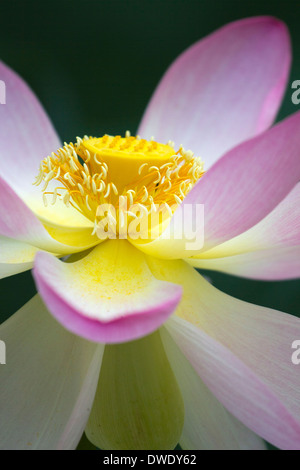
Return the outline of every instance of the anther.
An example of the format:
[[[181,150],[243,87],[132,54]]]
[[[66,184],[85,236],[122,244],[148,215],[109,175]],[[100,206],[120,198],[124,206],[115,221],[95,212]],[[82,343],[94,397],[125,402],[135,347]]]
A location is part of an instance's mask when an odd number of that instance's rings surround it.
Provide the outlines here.
[[[87,194],[85,199],[86,205],[89,211],[92,211],[91,207],[90,207],[88,199],[89,195]]]
[[[182,201],[181,200],[179,197],[179,195],[178,197],[175,193],[174,196],[174,197],[177,203],[180,204],[181,204]]]
[[[82,196],[86,195],[85,194],[84,190],[81,184],[79,183],[77,183],[77,185]]]
[[[138,173],[140,176],[142,172],[144,167],[148,165],[148,163],[143,163],[139,168]]]
[[[111,183],[111,186],[115,195],[117,196],[118,195],[118,191],[117,188],[114,183]]]
[[[110,182],[107,186],[107,190],[104,196],[104,198],[107,198],[109,196],[110,192]]]

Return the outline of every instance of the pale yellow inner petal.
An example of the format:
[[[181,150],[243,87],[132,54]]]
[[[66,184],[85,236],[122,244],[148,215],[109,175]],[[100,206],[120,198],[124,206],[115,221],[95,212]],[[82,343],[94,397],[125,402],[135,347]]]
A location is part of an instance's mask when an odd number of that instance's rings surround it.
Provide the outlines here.
[[[174,449],[178,442],[182,432],[184,420],[184,404],[177,383],[165,353],[158,330],[154,333],[141,339],[128,343],[106,346],[104,353],[98,386],[94,403],[86,429],[87,436],[92,443],[103,450],[170,450]]]

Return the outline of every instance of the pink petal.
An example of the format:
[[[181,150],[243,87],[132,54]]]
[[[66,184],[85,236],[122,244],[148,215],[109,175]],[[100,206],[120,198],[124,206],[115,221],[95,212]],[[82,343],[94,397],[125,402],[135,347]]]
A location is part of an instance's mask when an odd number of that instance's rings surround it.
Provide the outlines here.
[[[15,314],[0,326],[0,337],[5,342],[7,350],[7,364],[0,366],[1,385],[0,394],[1,419],[0,426],[0,449],[5,450],[64,450],[75,449],[85,428],[93,402],[98,381],[104,347],[86,341],[71,334],[59,325],[47,311],[39,296],[37,294]]]
[[[191,258],[186,260],[188,263],[197,268],[223,272],[238,276],[263,280],[286,280],[300,277],[300,245],[286,248],[278,247],[256,251],[221,258],[209,259],[195,259]]]
[[[22,200],[14,191],[7,182],[0,177],[0,190],[1,202],[0,225],[0,235],[17,240],[54,253],[63,254],[73,253],[77,251],[81,251],[90,247],[100,241],[91,236],[91,230],[88,228],[84,229],[85,231],[84,243],[77,246],[61,243],[51,237],[43,225],[34,214]]]
[[[279,249],[300,245],[300,183],[298,183],[286,197],[261,221],[240,235],[222,244],[200,256],[203,258],[215,258],[240,254],[258,250],[270,249],[276,247]]]
[[[1,142],[0,165],[0,176],[8,182],[12,188],[38,216],[42,212],[44,218],[71,226],[80,226],[85,223],[84,218],[72,207],[66,208],[62,203],[59,210],[60,216],[57,210],[50,205],[46,209],[43,204],[41,188],[32,185],[38,173],[41,160],[55,151],[62,145],[47,115],[36,97],[25,82],[7,66],[0,62],[0,80],[5,81],[6,91],[6,104],[0,106],[0,138]]]
[[[265,444],[258,436],[248,429],[228,412],[204,384],[198,375],[182,353],[166,330],[165,327],[160,330],[166,352],[173,371],[176,377],[184,402],[185,414],[185,419],[183,431],[180,441],[180,445],[182,449],[205,450],[265,450]]]
[[[300,111],[291,116],[261,135],[240,145],[228,153],[211,168],[184,200],[184,203],[203,203],[205,212],[205,234],[206,248],[218,244],[236,236],[253,226],[270,213],[287,195],[300,179]]]
[[[98,246],[87,255],[78,261],[71,263],[62,263],[55,258],[45,253],[38,253],[35,264],[34,275],[38,289],[50,311],[68,330],[92,341],[110,343],[129,341],[146,335],[158,328],[174,310],[181,297],[181,288],[168,282],[160,282],[152,276],[143,255],[126,241],[118,240],[110,240]]]
[[[256,17],[241,20],[227,25],[195,44],[180,55],[167,71],[155,92],[148,106],[138,132],[145,138],[149,138],[153,135],[157,141],[166,142],[171,139],[179,146],[182,142],[184,147],[192,150],[204,159],[207,168],[223,154],[236,145],[268,128],[272,123],[279,107],[287,81],[290,63],[290,41],[286,26],[277,19],[270,17]]]
[[[0,136],[1,144],[0,167],[0,175],[4,177],[12,186],[17,193],[22,195],[32,191],[32,184],[38,171],[41,160],[55,150],[60,147],[60,141],[50,121],[41,105],[26,83],[14,72],[0,61],[0,79],[4,81],[6,86],[6,104],[0,107]]]
[[[258,249],[275,247],[275,246],[284,248],[285,247],[300,245],[300,183],[298,183],[286,197],[274,210],[255,226],[243,234],[239,236],[238,243],[242,242],[244,245],[248,244],[248,249]]]
[[[231,274],[259,279],[271,280],[290,279],[300,276],[300,184],[298,183],[288,195],[267,217],[244,233],[208,251],[198,258],[192,258],[185,260],[195,267],[227,272]]]
[[[204,227],[200,224],[198,231],[200,236],[204,228],[204,246],[202,250],[187,250],[187,240],[183,236],[174,246],[162,236],[153,242],[143,244],[139,247],[145,252],[157,257],[170,258],[186,258],[195,256],[244,232],[259,222],[271,212],[288,194],[300,179],[300,111],[293,115],[264,133],[240,145],[229,152],[210,169],[190,192],[176,211],[170,223],[171,233],[175,233],[181,229],[186,209],[191,213],[190,208],[198,204],[204,204]]]
[[[292,345],[295,340],[300,339],[300,319],[284,313],[246,303],[224,294],[205,281],[197,272],[182,261],[163,261],[147,258],[152,272],[159,279],[179,284],[183,287],[183,297],[173,317],[165,324],[178,345],[206,385],[230,412],[254,432],[278,447],[285,449],[300,449],[300,375],[296,366],[292,361]]]
[[[42,224],[14,191],[8,183],[4,179],[0,177],[1,210],[0,219],[0,231],[1,235],[18,240],[34,244],[37,246],[42,242],[43,238],[50,238]]]
[[[249,367],[227,348],[200,329],[188,322],[173,316],[167,327],[171,335],[206,385],[223,405],[237,418],[254,432],[283,450],[300,450],[300,422],[295,419],[292,411],[287,408],[283,402],[263,380]]]

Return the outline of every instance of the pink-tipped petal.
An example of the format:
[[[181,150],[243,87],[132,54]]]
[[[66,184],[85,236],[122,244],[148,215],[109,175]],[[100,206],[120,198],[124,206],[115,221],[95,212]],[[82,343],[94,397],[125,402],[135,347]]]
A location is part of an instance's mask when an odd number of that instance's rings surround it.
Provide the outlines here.
[[[296,420],[293,414],[267,384],[241,360],[227,348],[200,329],[188,322],[173,316],[167,326],[169,332],[175,341],[199,375],[205,384],[225,407],[231,413],[254,432],[283,450],[300,450],[300,422]]]
[[[204,234],[203,249],[189,249],[187,244],[188,240],[184,236],[173,245],[163,235],[152,242],[140,244],[139,248],[149,255],[165,258],[185,258],[196,256],[239,235],[254,226],[269,214],[290,192],[300,179],[300,111],[291,116],[264,133],[240,145],[229,152],[216,163],[200,180],[189,193],[175,212],[170,223],[170,233],[176,233],[182,229],[182,220],[185,220],[186,210],[187,214],[192,213],[190,208],[199,205],[204,205],[204,225],[201,225],[201,219],[198,227],[199,237]]]
[[[210,250],[196,258],[185,259],[191,265],[198,268],[221,271],[241,276],[267,280],[291,279],[300,276],[300,184],[298,183],[283,201],[266,217],[252,228],[238,236]]]
[[[6,103],[0,106],[0,139],[1,143],[0,158],[0,176],[7,181],[13,189],[38,216],[42,214],[45,219],[69,226],[79,226],[86,225],[85,218],[72,207],[66,208],[64,204],[60,204],[59,213],[50,204],[45,208],[40,187],[33,186],[39,170],[41,160],[57,150],[61,145],[60,141],[45,111],[34,94],[25,82],[14,72],[0,61],[0,79],[5,83]]]
[[[5,450],[66,450],[75,449],[83,433],[93,402],[98,380],[104,346],[91,343],[73,335],[60,326],[47,311],[38,294],[8,320],[0,326],[0,338],[6,345],[6,365],[0,365],[1,386],[0,395],[1,420],[0,425],[0,449]]]
[[[224,257],[247,253],[253,251],[271,249],[276,247],[279,249],[297,246],[300,246],[300,183],[298,183],[284,199],[260,222],[241,234],[214,248],[199,256],[199,258],[207,259]]]
[[[147,259],[151,270],[157,278],[180,284],[183,288],[183,297],[174,315],[165,324],[178,345],[207,386],[230,412],[254,432],[278,447],[285,449],[300,449],[300,374],[292,359],[294,354],[293,343],[300,338],[300,319],[287,314],[241,301],[224,294],[205,281],[195,270],[182,261],[162,261],[155,259]]]
[[[266,280],[270,281],[294,279],[300,277],[300,245],[289,247],[278,247],[262,250],[249,252],[241,254],[221,258],[207,259],[185,259],[188,263],[197,268],[223,272],[234,275],[254,279]]]
[[[244,232],[268,215],[288,194],[300,179],[300,112],[297,112],[261,135],[240,145],[228,153],[211,168],[188,195],[183,203],[203,203],[205,214],[204,234],[205,238],[205,248],[216,245]]]
[[[110,343],[117,343],[132,340],[146,335],[157,329],[175,309],[181,297],[181,287],[170,283],[159,281],[153,277],[142,254],[134,248],[125,240],[110,240],[93,249],[90,253],[78,261],[64,263],[45,253],[38,253],[35,263],[34,274],[38,289],[50,311],[68,330],[92,341]]]
[[[20,196],[32,191],[32,184],[37,174],[41,160],[55,150],[60,147],[60,141],[50,121],[41,105],[26,83],[14,72],[0,61],[0,79],[5,83],[6,93],[6,104],[0,107],[0,138],[1,142],[0,163],[0,175],[8,181]]]
[[[161,334],[166,352],[179,386],[184,401],[185,415],[185,419],[183,431],[180,441],[181,448],[185,450],[265,450],[265,445],[262,439],[257,436],[229,413],[205,385],[180,350],[165,328],[161,328]]]
[[[91,236],[91,228],[81,228],[83,236],[80,236],[77,244],[65,243],[61,243],[52,237],[31,210],[15,192],[9,184],[0,177],[0,193],[1,201],[0,224],[0,235],[5,237],[14,239],[34,246],[47,251],[60,254],[67,254],[72,253],[86,249],[94,245],[99,242],[96,236]]]
[[[287,81],[291,59],[289,34],[285,25],[277,19],[269,17],[254,17],[231,23],[193,45],[177,58],[167,71],[157,88],[147,108],[138,132],[145,138],[149,138],[153,135],[157,141],[166,142],[170,139],[194,151],[204,159],[208,167],[227,151],[241,142],[254,136],[269,127],[272,123],[279,107]]]

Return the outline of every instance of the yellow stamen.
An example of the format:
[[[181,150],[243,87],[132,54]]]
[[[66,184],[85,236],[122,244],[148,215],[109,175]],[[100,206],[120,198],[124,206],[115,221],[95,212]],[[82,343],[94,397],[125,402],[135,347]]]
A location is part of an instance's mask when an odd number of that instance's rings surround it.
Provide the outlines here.
[[[137,136],[133,138],[127,130],[125,137],[104,135],[101,139],[85,136],[81,139],[77,136],[77,143],[64,144],[64,146],[44,159],[41,163],[39,173],[34,184],[38,185],[44,182],[43,193],[44,204],[48,204],[47,195],[52,195],[52,205],[59,197],[67,206],[72,205],[94,223],[94,234],[97,221],[97,210],[100,205],[108,203],[115,207],[117,220],[120,210],[120,228],[124,226],[125,221],[124,212],[132,219],[137,217],[136,212],[131,207],[136,206],[145,217],[156,211],[158,207],[163,207],[168,219],[194,185],[204,173],[203,162],[190,151],[186,151],[182,146],[175,153],[174,144],[171,140],[166,144],[159,143],[153,140],[148,141]],[[53,181],[59,181],[59,185],[51,191],[45,191],[51,181],[53,188]],[[110,219],[119,224],[111,214]],[[65,189],[62,194],[56,191]]]

